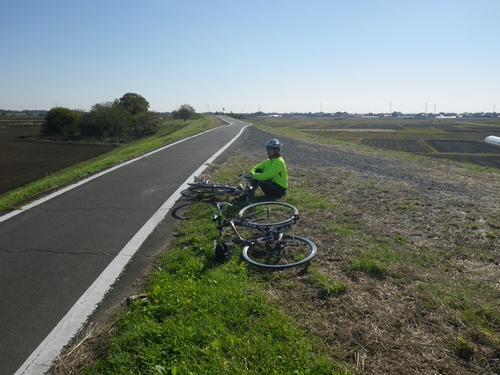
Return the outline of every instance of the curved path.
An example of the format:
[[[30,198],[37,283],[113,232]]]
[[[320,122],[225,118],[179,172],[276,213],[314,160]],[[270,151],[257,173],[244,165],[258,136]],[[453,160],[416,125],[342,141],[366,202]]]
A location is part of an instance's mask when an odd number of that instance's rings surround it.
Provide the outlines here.
[[[70,339],[74,337],[120,276],[125,277],[124,269],[142,245],[162,222],[179,197],[179,192],[214,159],[219,156],[239,137],[248,123],[230,119],[230,125],[217,128],[172,144],[98,174],[11,213],[0,216],[0,283],[1,287],[0,310],[0,374],[43,374]],[[170,233],[163,232],[155,236],[169,237]]]

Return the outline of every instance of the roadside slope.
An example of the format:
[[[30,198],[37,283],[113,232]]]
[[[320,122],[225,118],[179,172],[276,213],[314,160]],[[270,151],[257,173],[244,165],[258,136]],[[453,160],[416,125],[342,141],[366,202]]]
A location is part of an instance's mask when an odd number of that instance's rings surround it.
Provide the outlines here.
[[[210,176],[235,176],[263,158],[263,146],[270,137],[277,136],[284,144],[283,153],[289,169],[291,186],[285,200],[298,206],[301,216],[296,233],[312,239],[318,247],[318,254],[307,271],[295,270],[271,274],[258,271],[252,274],[265,290],[267,300],[294,320],[296,326],[318,338],[333,360],[346,365],[358,373],[423,374],[431,373],[492,375],[500,372],[499,356],[500,350],[500,289],[499,285],[500,213],[495,202],[499,195],[498,174],[470,171],[466,166],[444,160],[410,157],[383,151],[369,151],[349,146],[327,145],[312,141],[294,139],[267,129],[263,131],[252,127],[247,129],[238,149],[226,163],[214,166]]]

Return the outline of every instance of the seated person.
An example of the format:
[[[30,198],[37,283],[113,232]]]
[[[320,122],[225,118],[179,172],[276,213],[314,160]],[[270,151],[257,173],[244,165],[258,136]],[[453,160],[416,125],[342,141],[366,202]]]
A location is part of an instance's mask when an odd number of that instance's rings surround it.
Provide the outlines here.
[[[266,197],[272,200],[276,200],[282,198],[286,193],[288,186],[288,176],[285,162],[280,152],[282,147],[282,143],[276,139],[270,139],[266,145],[268,159],[259,164],[255,165],[250,171],[253,179],[252,184],[252,190],[251,195],[253,195],[256,189],[260,186]]]

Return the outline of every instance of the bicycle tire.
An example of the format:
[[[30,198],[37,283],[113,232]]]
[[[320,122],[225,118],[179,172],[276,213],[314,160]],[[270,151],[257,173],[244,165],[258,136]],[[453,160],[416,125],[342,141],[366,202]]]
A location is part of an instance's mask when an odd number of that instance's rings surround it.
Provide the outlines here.
[[[206,179],[196,179],[192,182],[191,182],[187,184],[193,186],[206,185],[220,185],[227,186],[223,184],[218,182]]]
[[[261,202],[248,205],[240,210],[238,216],[238,220],[251,224],[255,224],[268,227],[277,227],[290,225],[295,223],[298,219],[298,209],[289,203],[269,201],[271,202]]]
[[[269,236],[269,241],[263,244],[259,243],[244,246],[242,253],[245,260],[251,264],[260,267],[278,270],[303,265],[311,260],[316,255],[317,249],[316,245],[310,240],[303,237],[292,235],[284,235],[281,241],[277,243],[272,240],[272,236]],[[280,249],[275,248],[279,243]],[[279,254],[275,253],[279,250]]]
[[[236,191],[236,188],[217,183],[213,183],[211,182],[207,183],[201,182],[195,182],[193,183],[188,183],[189,188],[185,189],[195,193],[202,194],[210,194],[214,195],[231,194]]]

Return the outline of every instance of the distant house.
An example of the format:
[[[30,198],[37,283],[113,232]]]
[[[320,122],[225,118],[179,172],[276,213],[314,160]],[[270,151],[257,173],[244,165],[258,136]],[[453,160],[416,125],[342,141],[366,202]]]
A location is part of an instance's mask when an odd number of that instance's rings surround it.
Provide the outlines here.
[[[485,142],[493,144],[500,146],[500,137],[492,135],[485,137]]]

